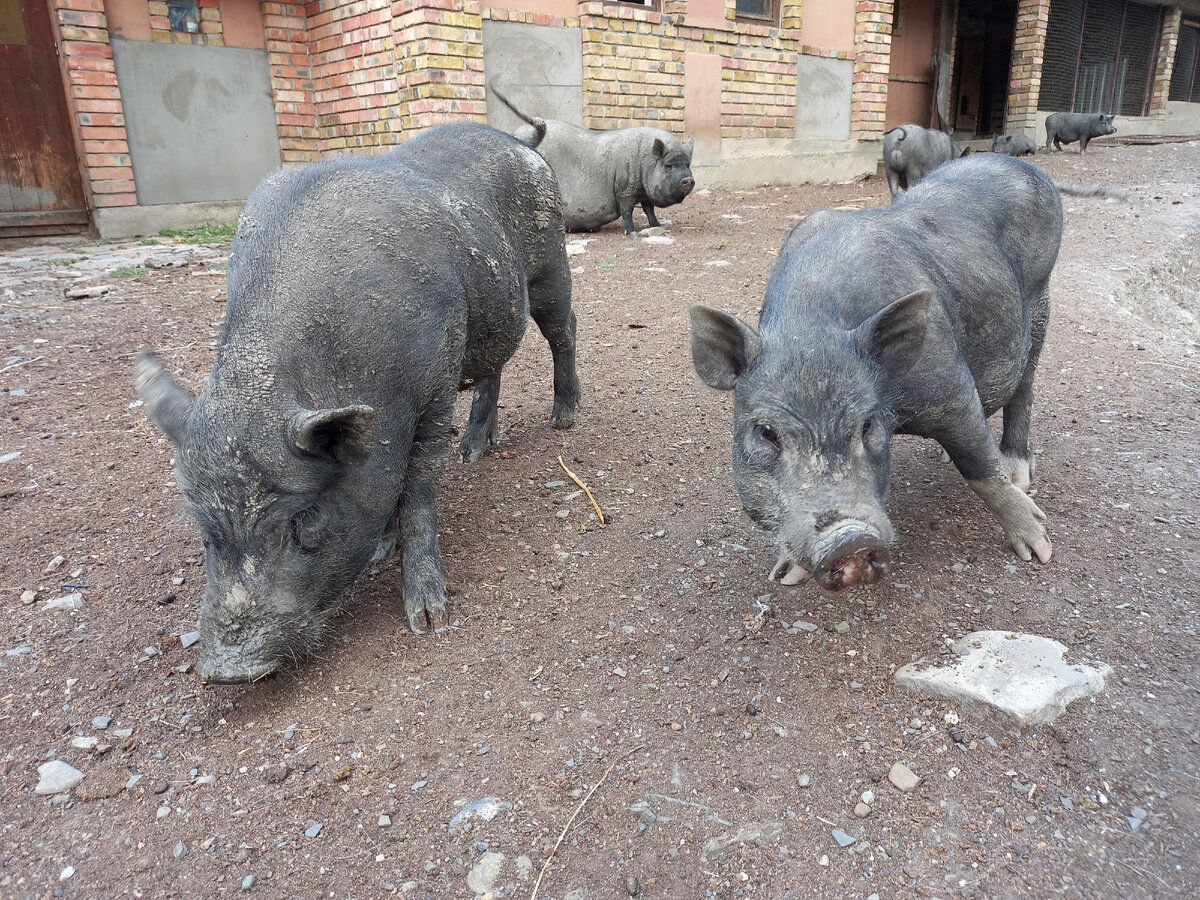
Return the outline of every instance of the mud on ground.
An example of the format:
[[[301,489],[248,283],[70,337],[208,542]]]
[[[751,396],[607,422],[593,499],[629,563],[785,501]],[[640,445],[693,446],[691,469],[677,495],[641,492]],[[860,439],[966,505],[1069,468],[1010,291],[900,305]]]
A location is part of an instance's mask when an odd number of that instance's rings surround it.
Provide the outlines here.
[[[442,553],[453,588],[453,630],[439,637],[410,635],[400,606],[397,562],[380,563],[356,583],[327,645],[293,675],[242,687],[203,687],[179,636],[193,630],[204,583],[199,536],[185,517],[169,464],[172,449],[134,401],[130,360],[148,342],[195,387],[209,370],[224,306],[219,254],[165,245],[0,247],[0,597],[4,631],[0,652],[0,897],[143,897],[251,895],[278,897],[529,897],[548,858],[539,898],[930,897],[1187,897],[1200,885],[1200,676],[1197,665],[1198,400],[1196,247],[1200,226],[1200,144],[1105,146],[1035,158],[1058,180],[1124,187],[1132,202],[1066,198],[1067,232],[1052,291],[1054,313],[1035,406],[1039,495],[1056,548],[1050,565],[1022,564],[1006,550],[998,526],[928,441],[898,439],[889,508],[902,540],[892,577],[876,587],[836,595],[768,582],[772,553],[741,512],[730,479],[730,398],[699,385],[689,363],[687,304],[704,299],[754,321],[774,254],[797,219],[819,207],[884,204],[885,182],[699,195],[666,213],[674,243],[654,245],[605,228],[573,259],[585,406],[573,431],[550,429],[550,355],[534,329],[505,375],[499,446],[474,466],[450,465],[440,495]],[[892,684],[893,670],[979,628],[1014,629],[1059,639],[1075,658],[1114,666],[1106,691],[1074,705],[1053,725],[1018,736]],[[98,298],[63,299],[75,275],[114,251],[131,271],[91,279],[114,287]],[[56,757],[86,773],[71,794],[36,796],[37,766]],[[587,482],[613,522],[604,528],[559,465],[559,456]],[[893,789],[885,774],[901,761],[923,779],[911,794]],[[46,612],[44,602],[74,592],[85,602],[77,611]],[[874,793],[866,819],[852,814],[865,791]],[[856,839],[840,849],[833,828]]]

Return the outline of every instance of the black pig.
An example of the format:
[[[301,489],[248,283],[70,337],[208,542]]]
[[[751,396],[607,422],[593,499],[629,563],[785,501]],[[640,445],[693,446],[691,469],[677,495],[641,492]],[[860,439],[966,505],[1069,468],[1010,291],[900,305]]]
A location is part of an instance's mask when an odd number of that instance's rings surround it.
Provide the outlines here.
[[[1112,115],[1059,112],[1046,117],[1046,151],[1050,152],[1052,142],[1055,149],[1061,151],[1063,143],[1079,142],[1081,156],[1085,151],[1090,138],[1117,133]]]
[[[214,682],[252,681],[315,647],[339,596],[373,560],[400,550],[404,609],[413,632],[446,627],[446,582],[437,543],[435,485],[450,444],[456,390],[475,385],[475,396],[462,444],[463,457],[474,459],[494,436],[501,369],[520,343],[530,315],[550,343],[554,361],[554,425],[571,426],[580,392],[575,371],[575,321],[559,195],[549,167],[534,151],[502,132],[470,123],[435,127],[383,156],[346,156],[268,176],[246,203],[228,259],[227,316],[212,374],[197,399],[174,381],[149,351],[137,361],[137,386],[153,419],[178,447],[175,474],[204,539],[207,587],[200,614],[202,679]]]
[[[699,303],[692,307],[692,352],[697,373],[709,386],[734,391],[733,473],[746,512],[774,539],[779,559],[772,574],[790,585],[813,576],[827,588],[874,583],[886,569],[895,535],[886,513],[892,433],[912,433],[939,441],[970,486],[998,520],[1017,556],[1048,562],[1052,551],[1041,511],[1027,495],[1034,469],[1029,433],[1034,375],[1049,316],[1048,285],[1060,244],[1063,213],[1058,191],[1044,172],[1020,160],[997,154],[983,154],[937,169],[889,206],[846,213],[819,212],[797,227],[782,248],[767,287],[757,330],[726,312]],[[1003,407],[1005,428],[997,450],[986,417]]]

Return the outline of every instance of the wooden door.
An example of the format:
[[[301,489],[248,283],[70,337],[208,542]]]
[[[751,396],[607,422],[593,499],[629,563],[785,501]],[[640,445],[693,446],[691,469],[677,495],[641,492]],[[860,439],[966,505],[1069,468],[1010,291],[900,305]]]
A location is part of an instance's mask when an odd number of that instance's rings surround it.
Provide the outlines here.
[[[897,0],[894,6],[893,34],[891,47],[888,88],[885,122],[887,128],[910,122],[925,126],[933,125],[934,76],[932,63],[942,0]]]
[[[78,230],[89,221],[52,29],[46,0],[0,0],[0,231],[0,235]]]

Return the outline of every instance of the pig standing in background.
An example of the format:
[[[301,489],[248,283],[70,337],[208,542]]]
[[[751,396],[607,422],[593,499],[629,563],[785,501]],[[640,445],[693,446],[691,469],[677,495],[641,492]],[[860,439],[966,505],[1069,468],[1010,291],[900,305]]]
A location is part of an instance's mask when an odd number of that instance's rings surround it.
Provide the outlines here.
[[[651,228],[660,226],[654,209],[680,204],[696,186],[690,168],[694,142],[691,138],[686,144],[667,131],[646,126],[602,131],[584,129],[558,120],[529,117],[490,83],[491,91],[516,115],[526,122],[513,135],[539,151],[550,164],[558,181],[563,200],[565,226],[568,231],[593,230],[621,217],[626,234],[634,234],[633,208],[640,204]]]
[[[1061,151],[1063,142],[1068,143],[1079,142],[1081,156],[1085,151],[1090,138],[1117,133],[1112,115],[1059,112],[1046,117],[1046,151],[1050,153],[1052,142],[1055,149]]]
[[[1034,467],[1029,435],[1034,375],[1049,316],[1048,286],[1062,234],[1062,204],[1053,182],[1035,166],[999,154],[982,154],[935,171],[889,206],[848,213],[819,212],[798,226],[782,248],[768,284],[757,330],[726,312],[699,303],[692,308],[692,352],[697,373],[711,387],[734,391],[733,471],[736,488],[748,515],[771,535],[779,556],[772,576],[790,585],[812,577],[827,588],[874,583],[886,570],[895,533],[885,512],[892,433],[914,433],[940,442],[970,486],[998,520],[1018,557],[1048,562],[1052,551],[1041,511],[1028,496]],[[1003,407],[1003,434],[998,451],[986,418]]]
[[[320,641],[339,596],[369,564],[399,548],[405,612],[413,632],[446,627],[446,584],[438,548],[435,485],[450,445],[456,391],[473,385],[476,393],[460,451],[474,460],[494,437],[501,368],[517,348],[531,315],[550,344],[554,363],[554,426],[572,425],[580,392],[575,370],[575,321],[558,191],[547,163],[532,150],[500,131],[468,123],[432,128],[383,156],[344,156],[304,168],[278,171],[259,185],[246,204],[228,259],[227,317],[211,376],[197,399],[176,383],[148,350],[137,360],[137,386],[152,418],[177,446],[176,478],[204,539],[207,586],[200,613],[202,679],[213,682],[250,682],[307,653]]]
[[[1025,135],[994,135],[991,151],[1006,154],[1011,156],[1036,155],[1036,146],[1033,140]]]
[[[892,128],[884,134],[883,157],[890,192],[893,199],[899,194],[912,187],[929,172],[943,163],[966,155],[970,151],[957,146],[947,134],[910,123]]]

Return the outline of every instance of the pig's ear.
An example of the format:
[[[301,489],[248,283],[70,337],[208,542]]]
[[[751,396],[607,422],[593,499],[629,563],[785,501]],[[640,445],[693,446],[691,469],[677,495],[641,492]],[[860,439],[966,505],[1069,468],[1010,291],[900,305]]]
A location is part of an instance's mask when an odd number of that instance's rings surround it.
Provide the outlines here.
[[[687,154],[689,161],[692,159],[694,150],[694,136],[688,138],[684,146],[684,148]]]
[[[897,377],[905,373],[919,357],[924,344],[927,329],[929,308],[932,297],[930,290],[921,290],[895,301],[864,322],[853,331],[858,346],[890,376]]]
[[[335,409],[310,410],[302,409],[293,416],[289,428],[290,437],[295,446],[306,453],[335,460],[342,464],[356,466],[365,463],[371,454],[373,446],[373,409],[363,404]]]
[[[724,390],[732,390],[739,376],[757,360],[761,347],[760,337],[752,328],[728,312],[702,304],[693,304],[690,310],[691,322],[691,346],[695,369],[705,383],[711,387]]]
[[[148,347],[142,347],[138,352],[135,363],[135,386],[151,418],[177,447],[183,447],[186,439],[190,414],[196,402],[193,396],[176,382],[165,369],[155,354]]]
[[[665,146],[663,142],[660,138],[655,138],[652,147],[652,153],[657,158],[661,158],[665,152]]]

